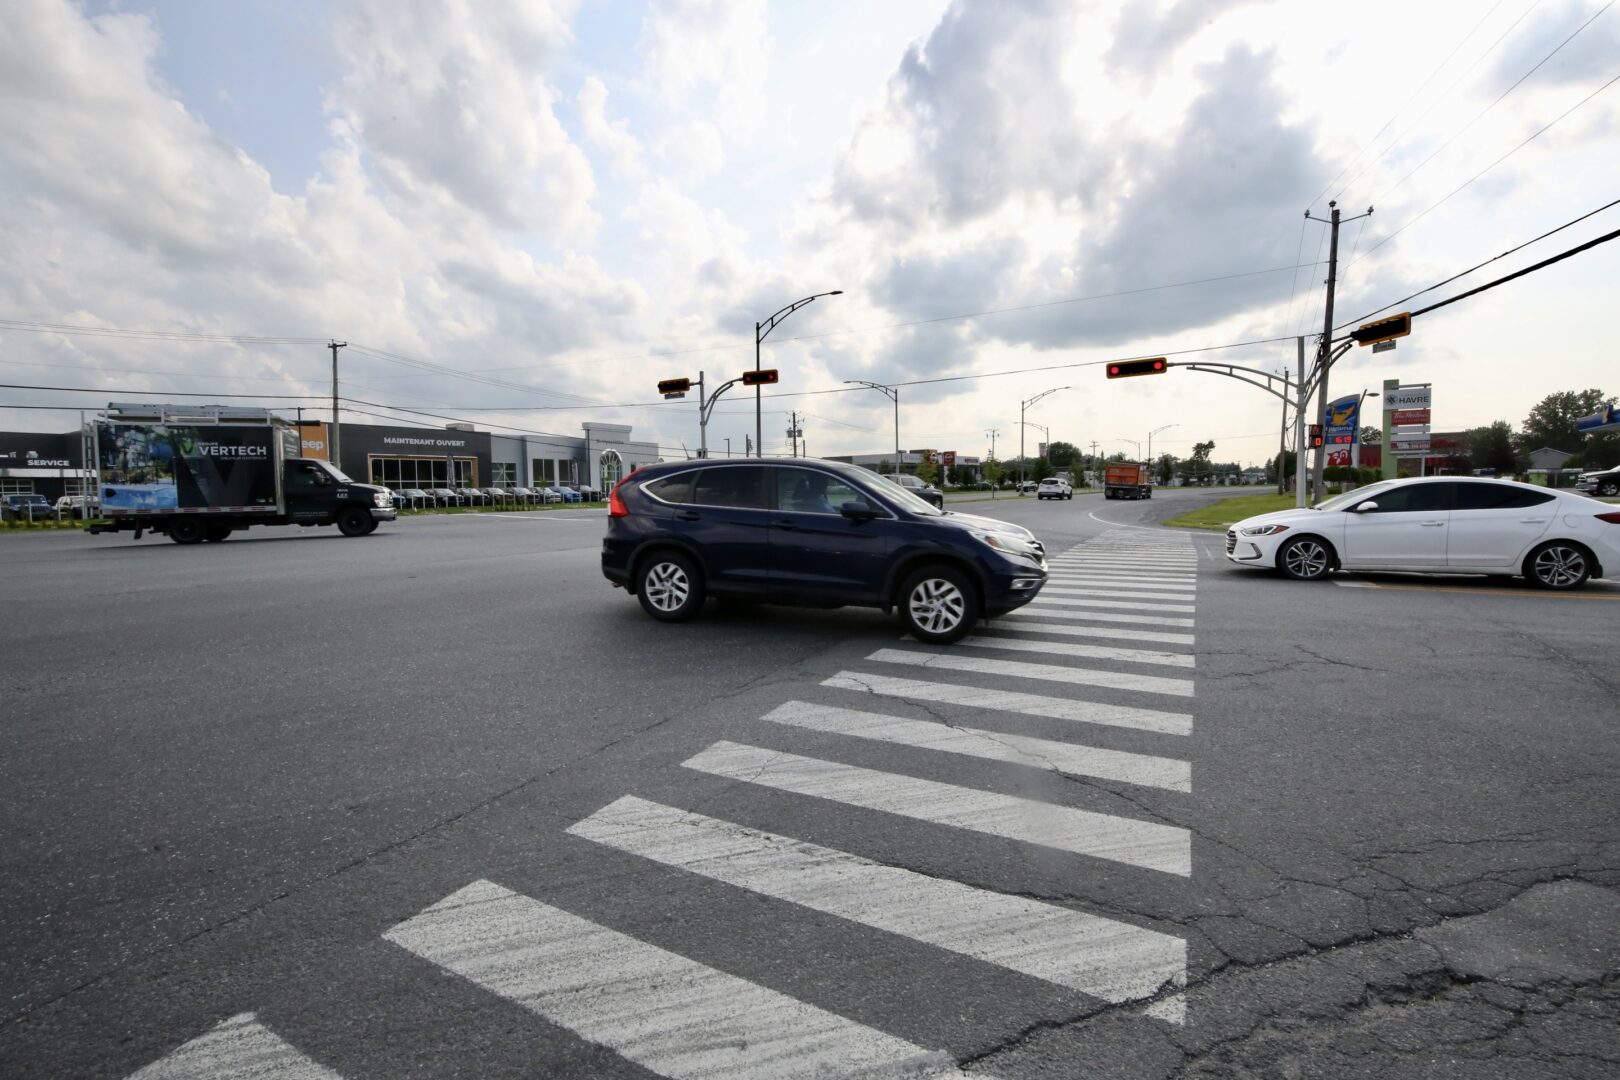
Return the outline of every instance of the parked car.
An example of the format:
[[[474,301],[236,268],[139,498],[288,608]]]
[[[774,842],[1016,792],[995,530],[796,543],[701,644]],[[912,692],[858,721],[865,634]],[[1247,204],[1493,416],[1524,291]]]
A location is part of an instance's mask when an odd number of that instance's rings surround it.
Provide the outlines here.
[[[1613,497],[1620,493],[1620,466],[1604,471],[1583,472],[1576,483],[1576,490],[1601,497]]]
[[[1036,491],[1038,500],[1053,499],[1073,499],[1073,487],[1067,482],[1059,478],[1048,478],[1040,481]]]
[[[582,485],[578,488],[578,492],[584,501],[602,501],[606,495],[599,489],[589,485]]]
[[[552,486],[549,490],[556,495],[558,501],[566,503],[572,503],[581,502],[582,498],[579,492],[567,487],[561,486]]]
[[[404,496],[411,508],[421,508],[431,506],[435,503],[434,496],[424,489],[416,488],[401,489],[400,494]]]
[[[82,519],[100,515],[100,501],[97,495],[64,495],[57,500],[54,507],[54,513]]]
[[[541,501],[539,493],[532,489],[527,487],[513,487],[508,490],[511,496],[514,500],[526,503],[531,504]]]
[[[1038,487],[1036,481],[1032,480],[1023,480],[1016,484],[1015,489],[1018,494],[1026,494],[1036,492]]]
[[[488,501],[486,496],[477,488],[463,487],[451,489],[461,496],[467,505],[482,505]]]
[[[461,506],[466,499],[456,490],[447,488],[435,488],[428,491],[438,506]]]
[[[53,509],[51,504],[44,495],[33,493],[10,493],[3,496],[3,507],[10,518],[32,521],[52,516]]]
[[[936,507],[942,509],[944,501],[942,493],[933,485],[914,475],[908,474],[886,474],[881,474],[883,479],[930,503]]]
[[[486,487],[480,489],[483,495],[490,501],[500,503],[507,503],[512,501],[513,497],[507,490],[497,487]]]
[[[662,621],[681,621],[696,616],[707,596],[751,598],[771,603],[828,608],[851,605],[897,610],[911,634],[924,642],[947,644],[968,634],[980,618],[1003,614],[1032,601],[1047,580],[1044,548],[1026,529],[1002,521],[948,512],[865,469],[836,462],[789,458],[728,462],[673,462],[643,467],[618,484],[610,496],[608,526],[602,549],[602,572],[609,581],[637,596],[646,613]]]
[[[1560,590],[1577,588],[1590,578],[1620,572],[1620,511],[1582,495],[1503,480],[1448,477],[1382,481],[1325,501],[1313,508],[1285,510],[1239,521],[1226,534],[1226,556],[1236,564],[1276,569],[1298,580],[1321,580],[1332,570],[1371,570],[1520,575],[1539,587]]]

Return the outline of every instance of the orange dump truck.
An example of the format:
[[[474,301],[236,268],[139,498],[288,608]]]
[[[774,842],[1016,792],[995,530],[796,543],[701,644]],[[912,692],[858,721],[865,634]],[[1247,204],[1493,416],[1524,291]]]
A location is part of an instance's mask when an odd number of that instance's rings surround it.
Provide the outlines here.
[[[1148,499],[1152,497],[1150,471],[1148,463],[1116,462],[1106,464],[1104,480],[1105,497],[1109,499],[1129,498],[1134,499]]]

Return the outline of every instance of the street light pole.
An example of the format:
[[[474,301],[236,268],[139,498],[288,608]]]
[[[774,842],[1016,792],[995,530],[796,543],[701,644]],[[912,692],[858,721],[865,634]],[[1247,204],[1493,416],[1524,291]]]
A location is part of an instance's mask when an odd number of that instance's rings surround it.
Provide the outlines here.
[[[797,301],[781,309],[764,322],[756,322],[756,359],[755,372],[761,370],[761,346],[764,339],[785,318],[800,308],[823,296],[841,295],[843,290],[833,290],[828,292],[812,295]],[[756,456],[763,457],[761,387],[756,384],[756,419],[755,448]]]
[[[858,385],[879,390],[892,398],[894,405],[895,455],[894,472],[897,477],[900,472],[900,461],[901,455],[900,446],[898,400],[898,388],[874,382],[863,380],[844,380],[845,385]]]
[[[1152,455],[1152,436],[1180,425],[1174,424],[1165,425],[1148,433],[1147,443],[1148,451],[1147,455],[1148,463],[1151,467],[1153,458]]]
[[[1025,462],[1024,418],[1027,408],[1037,403],[1046,397],[1061,390],[1071,388],[1067,386],[1063,386],[1044,391],[1028,399],[1021,401],[1020,408],[1020,464],[1019,481],[1021,485],[1024,480]]]

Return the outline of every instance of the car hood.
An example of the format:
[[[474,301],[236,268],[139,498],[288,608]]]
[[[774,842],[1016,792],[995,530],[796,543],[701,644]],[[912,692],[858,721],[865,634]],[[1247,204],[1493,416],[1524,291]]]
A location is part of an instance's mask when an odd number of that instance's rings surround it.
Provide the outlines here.
[[[1010,522],[983,516],[952,511],[947,511],[942,515],[945,520],[954,522],[968,528],[981,531],[1008,534],[1030,542],[1035,542],[1035,535],[1028,529]]]
[[[1239,531],[1245,528],[1274,523],[1293,525],[1305,523],[1320,523],[1328,513],[1305,509],[1292,508],[1253,516],[1237,522],[1230,528]]]

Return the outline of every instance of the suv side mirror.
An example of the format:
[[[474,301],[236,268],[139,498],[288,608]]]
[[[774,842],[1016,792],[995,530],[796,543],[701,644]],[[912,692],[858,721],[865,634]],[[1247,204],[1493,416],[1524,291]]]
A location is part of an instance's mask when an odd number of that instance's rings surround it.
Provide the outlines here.
[[[841,515],[852,520],[870,520],[877,517],[878,513],[870,504],[863,500],[850,500],[841,504],[840,509]]]

